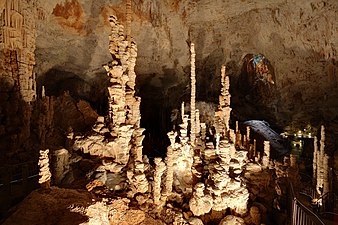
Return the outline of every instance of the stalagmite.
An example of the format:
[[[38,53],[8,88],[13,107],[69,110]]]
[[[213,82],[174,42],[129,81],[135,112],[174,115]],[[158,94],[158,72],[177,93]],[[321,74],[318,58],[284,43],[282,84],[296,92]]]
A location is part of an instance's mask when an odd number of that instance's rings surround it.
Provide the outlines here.
[[[317,178],[317,168],[318,170],[317,165],[318,161],[317,157],[318,153],[317,155],[318,151],[318,146],[317,142],[318,142],[316,135],[314,138],[314,142],[313,146],[314,144],[313,160],[313,182],[315,185]]]
[[[189,204],[190,210],[192,211],[195,216],[200,216],[210,212],[211,209],[213,205],[213,199],[210,194],[209,196],[208,194],[206,195],[204,194],[205,186],[203,183],[197,183],[194,188],[193,197],[190,199]]]
[[[329,161],[330,157],[326,154],[324,154],[323,161],[323,192],[322,194],[324,195],[329,192],[330,192],[330,174]]]
[[[248,147],[250,143],[250,137],[251,139],[250,134],[250,127],[247,126],[246,129],[246,137],[247,141],[246,146]]]
[[[205,140],[206,136],[206,124],[204,123],[200,123],[201,129],[201,139],[204,140]]]
[[[49,158],[48,153],[49,155],[49,149],[45,149],[47,150],[40,150],[40,155],[38,164],[40,168],[39,175],[40,176],[39,181],[39,185],[40,183],[43,188],[50,188],[51,176],[52,176],[50,171],[49,164]]]
[[[182,121],[183,121],[185,109],[184,108],[184,102],[182,102],[181,107],[181,115]]]
[[[132,6],[132,1],[130,0],[126,0],[126,36],[128,44],[128,46],[130,46],[131,40],[131,18],[132,20],[131,16]]]
[[[69,163],[70,158],[70,154],[69,154],[68,150],[64,149],[54,150],[54,157],[55,159],[53,165],[53,180],[54,180],[56,184],[61,184],[62,179],[63,179],[69,170],[70,162]]]
[[[298,169],[297,158],[298,157],[294,154],[290,154],[290,167],[294,169]],[[295,175],[294,173],[293,176]]]
[[[171,144],[168,146],[167,150],[166,165],[167,167],[165,185],[165,192],[166,196],[169,196],[171,194],[172,190],[173,181],[174,169],[174,155],[175,141],[177,134],[177,132],[173,132],[173,131],[167,134]]]
[[[229,91],[230,85],[229,75],[228,77],[226,74],[226,69],[224,64],[221,69],[221,86],[222,84],[221,94],[222,98],[221,99],[223,100],[221,105],[220,103],[220,105],[222,109],[224,118],[224,122],[226,131],[229,131],[229,125],[231,110],[232,110],[230,107],[231,95]]]
[[[155,158],[154,160],[156,167],[155,165],[154,179],[153,192],[154,204],[160,206],[161,204],[161,188],[162,176],[166,168],[165,164],[162,160],[161,158]]]
[[[264,167],[268,167],[269,166],[270,156],[270,142],[268,141],[264,141],[264,152],[262,160],[262,163]]]
[[[256,139],[254,139],[253,148],[253,159],[255,160],[257,152],[256,154],[257,149],[256,151],[256,147],[257,143],[256,145]]]
[[[323,164],[325,152],[325,128],[322,124],[321,129],[321,136],[320,145],[320,149],[317,155],[317,180],[316,189],[319,194],[323,194],[324,172],[324,166]]]
[[[42,98],[46,97],[45,96],[45,86],[42,86]]]
[[[196,136],[199,137],[200,135],[201,130],[200,121],[200,114],[198,109],[196,109]]]
[[[196,88],[195,68],[195,50],[194,43],[191,43],[190,49],[191,53],[191,101],[190,108],[191,112],[190,121],[191,123],[190,140],[193,146],[194,145],[196,136],[196,120],[195,116],[196,110],[195,106]]]

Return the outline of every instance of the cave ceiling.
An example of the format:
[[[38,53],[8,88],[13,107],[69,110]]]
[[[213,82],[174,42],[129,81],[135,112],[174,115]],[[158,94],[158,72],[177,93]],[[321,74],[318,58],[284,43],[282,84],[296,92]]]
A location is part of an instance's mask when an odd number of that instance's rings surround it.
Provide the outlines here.
[[[226,64],[232,82],[233,90],[239,85],[238,80],[241,70],[243,57],[250,53],[262,53],[268,58],[274,68],[276,96],[264,106],[273,111],[275,118],[286,121],[307,117],[307,114],[315,115],[322,120],[331,120],[336,118],[338,114],[337,60],[338,28],[337,14],[338,4],[336,0],[299,0],[295,1],[275,0],[241,0],[199,0],[189,1],[185,0],[143,1],[134,0],[132,4],[132,35],[138,46],[138,54],[136,68],[138,88],[153,94],[160,91],[162,95],[169,95],[174,88],[179,95],[184,95],[189,79],[189,43],[194,41],[196,48],[197,90],[200,100],[209,101],[208,96],[218,96],[220,71],[221,64]],[[110,29],[108,19],[111,14],[116,15],[121,22],[125,24],[125,2],[121,0],[110,1],[106,0],[93,1],[85,0],[45,0],[39,2],[43,15],[38,24],[36,47],[36,72],[43,81],[51,71],[59,71],[61,80],[63,72],[73,74],[86,82],[100,86],[107,79],[102,65],[110,61],[111,57],[107,48]],[[174,98],[179,98],[174,94],[170,94]]]

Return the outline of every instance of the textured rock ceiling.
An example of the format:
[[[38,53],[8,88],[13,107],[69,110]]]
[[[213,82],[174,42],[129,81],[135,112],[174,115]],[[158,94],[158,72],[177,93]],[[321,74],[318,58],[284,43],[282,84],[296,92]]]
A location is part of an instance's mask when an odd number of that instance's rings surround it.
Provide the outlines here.
[[[134,0],[132,8],[132,34],[138,45],[138,56],[136,70],[140,90],[152,94],[158,94],[171,96],[172,88],[184,95],[184,90],[178,91],[188,85],[189,71],[189,47],[187,42],[194,42],[197,54],[196,58],[199,99],[206,100],[210,96],[217,96],[219,89],[219,77],[221,64],[226,63],[234,86],[239,75],[243,56],[248,53],[263,53],[273,64],[276,76],[277,98],[267,104],[268,108],[274,112],[274,117],[285,122],[303,118],[310,114],[318,120],[332,120],[338,115],[337,62],[338,26],[338,2],[334,0],[215,0],[157,0]],[[37,58],[36,71],[42,80],[46,76],[45,82],[50,79],[60,80],[76,76],[93,86],[100,87],[105,79],[105,73],[102,66],[110,60],[108,49],[108,37],[110,30],[108,19],[109,15],[114,14],[124,23],[125,19],[125,1],[119,0],[110,1],[106,0],[42,0],[40,4],[45,17],[39,20],[36,52]],[[81,89],[82,95],[94,92],[87,87]],[[173,101],[181,100],[178,93]]]

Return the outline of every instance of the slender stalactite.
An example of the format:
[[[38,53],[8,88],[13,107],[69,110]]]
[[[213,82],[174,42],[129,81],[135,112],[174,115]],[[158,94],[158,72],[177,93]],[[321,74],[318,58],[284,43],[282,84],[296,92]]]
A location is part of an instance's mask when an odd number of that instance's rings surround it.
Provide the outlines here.
[[[191,126],[190,139],[192,144],[194,145],[195,140],[196,136],[196,131],[195,116],[196,110],[195,105],[196,87],[195,67],[195,50],[194,43],[191,43],[190,49],[191,51],[191,116],[190,118],[191,122]]]

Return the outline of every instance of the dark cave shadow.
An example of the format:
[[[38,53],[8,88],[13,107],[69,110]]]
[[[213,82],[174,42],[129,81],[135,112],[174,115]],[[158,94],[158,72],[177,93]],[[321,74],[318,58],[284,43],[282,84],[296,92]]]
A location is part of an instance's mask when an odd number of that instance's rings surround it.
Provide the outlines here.
[[[107,88],[109,83],[108,81],[108,77],[103,74],[99,76],[90,83],[79,76],[71,72],[63,71],[56,68],[51,69],[42,76],[39,76],[37,82],[37,92],[39,97],[41,98],[42,86],[44,86],[46,96],[61,96],[65,92],[69,92],[72,97],[76,100],[84,100],[90,103],[93,109],[95,109],[99,115],[106,115],[108,111],[108,99]]]
[[[32,105],[24,101],[20,92],[18,84],[18,80],[10,80],[13,78],[4,76],[0,78],[0,157],[0,223],[8,214],[8,210],[20,202],[32,191],[38,187],[38,177],[36,176],[38,173],[38,146],[30,139],[32,132],[30,124],[30,115],[34,106],[34,102]]]

